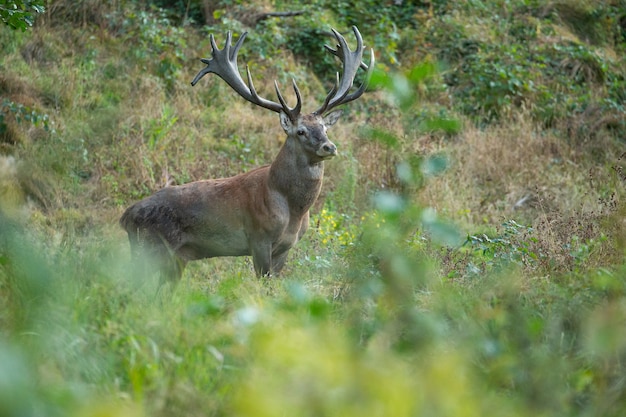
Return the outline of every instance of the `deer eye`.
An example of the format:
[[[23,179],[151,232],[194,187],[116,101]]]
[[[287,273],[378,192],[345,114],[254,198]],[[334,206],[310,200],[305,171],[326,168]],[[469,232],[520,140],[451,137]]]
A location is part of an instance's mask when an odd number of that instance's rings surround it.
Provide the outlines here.
[[[303,129],[298,129],[297,133],[299,136],[303,136],[305,134],[305,130]]]

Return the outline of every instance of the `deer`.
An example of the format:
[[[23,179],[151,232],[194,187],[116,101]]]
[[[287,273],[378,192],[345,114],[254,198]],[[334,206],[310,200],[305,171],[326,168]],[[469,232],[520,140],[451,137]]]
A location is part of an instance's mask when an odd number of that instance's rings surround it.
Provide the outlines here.
[[[284,266],[290,249],[303,237],[309,226],[309,211],[320,195],[324,172],[324,162],[337,155],[337,146],[327,137],[327,130],[336,123],[342,114],[342,110],[336,107],[358,99],[366,91],[375,63],[374,50],[370,49],[369,65],[362,61],[364,49],[363,41],[357,27],[352,26],[357,43],[356,50],[352,51],[343,36],[333,28],[332,33],[337,41],[336,49],[324,44],[327,50],[342,62],[342,73],[337,72],[333,86],[320,107],[309,114],[301,114],[302,96],[294,78],[291,83],[297,100],[295,107],[289,107],[279,88],[278,81],[273,82],[278,102],[260,97],[254,86],[249,66],[246,65],[247,83],[243,80],[238,68],[237,55],[248,33],[244,32],[233,47],[231,30],[227,33],[225,45],[220,51],[211,33],[211,58],[200,60],[207,66],[198,72],[190,85],[195,86],[201,78],[210,73],[216,74],[245,100],[257,106],[279,114],[279,122],[287,137],[271,164],[227,178],[201,180],[181,185],[167,186],[127,208],[120,219],[121,226],[127,232],[133,258],[149,255],[160,271],[161,281],[179,281],[189,261],[215,257],[238,256],[251,256],[256,275],[260,277],[279,275]],[[359,68],[366,72],[358,89],[353,84]]]

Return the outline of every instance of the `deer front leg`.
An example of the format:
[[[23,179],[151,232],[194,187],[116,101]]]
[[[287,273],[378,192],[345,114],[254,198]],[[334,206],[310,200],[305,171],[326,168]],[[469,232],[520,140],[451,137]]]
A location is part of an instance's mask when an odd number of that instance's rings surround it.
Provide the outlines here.
[[[252,244],[251,253],[252,251],[253,262],[256,273],[259,277],[262,277],[270,275],[272,268],[272,246],[271,242],[258,242],[258,241]]]
[[[287,250],[283,252],[283,253],[275,255],[272,258],[272,274],[280,274],[280,273],[284,266],[286,261],[289,250]]]

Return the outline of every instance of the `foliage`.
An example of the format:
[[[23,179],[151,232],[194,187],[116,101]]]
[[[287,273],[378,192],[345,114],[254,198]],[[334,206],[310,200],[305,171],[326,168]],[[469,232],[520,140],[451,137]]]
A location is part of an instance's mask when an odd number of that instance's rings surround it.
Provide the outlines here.
[[[503,231],[499,236],[494,237],[490,237],[485,234],[468,236],[465,244],[471,247],[474,251],[478,252],[479,259],[483,259],[483,263],[490,267],[499,267],[513,263],[523,266],[531,266],[536,262],[539,256],[545,256],[545,254],[533,252],[530,247],[530,241],[537,241],[532,235],[532,227],[524,226],[519,224],[513,220],[509,220],[502,225]],[[474,265],[469,265],[468,269],[479,272],[479,268]]]
[[[24,31],[33,25],[36,15],[45,12],[45,0],[2,0],[0,3],[0,19],[7,25],[13,29],[19,29]]]
[[[442,28],[434,27],[429,37],[444,46],[439,55],[454,66],[446,73],[446,82],[458,102],[463,113],[486,121],[497,120],[510,113],[511,108],[531,107],[539,122],[554,126],[555,119],[565,119],[572,111],[579,112],[590,106],[598,105],[605,111],[612,112],[616,107],[610,108],[601,99],[585,94],[590,84],[605,84],[610,91],[615,80],[608,80],[614,76],[621,80],[624,75],[618,62],[600,54],[593,46],[559,37],[556,26],[548,19],[543,21],[520,12],[507,15],[495,15],[491,17],[495,34],[483,41],[470,34],[452,19],[447,18]],[[501,37],[511,37],[510,42],[502,43],[494,42]],[[549,43],[540,42],[543,39],[558,39]]]
[[[313,219],[321,244],[326,245],[337,244],[341,247],[346,247],[354,245],[357,239],[358,230],[355,225],[351,220],[350,216],[346,214],[340,214],[327,209],[322,209],[317,220]],[[365,220],[365,216],[362,216],[361,221]]]
[[[138,42],[139,47],[134,50],[136,60],[146,65],[154,66],[156,72],[165,82],[167,88],[171,89],[176,81],[177,75],[182,68],[182,63],[185,57],[184,53],[186,46],[186,41],[183,28],[173,25],[166,13],[160,9],[156,9],[149,11],[139,11],[135,13],[130,13],[125,16],[124,25],[129,33],[131,39]]]
[[[31,109],[31,108],[4,98],[0,106],[0,135],[7,129],[6,119],[8,115],[13,117],[17,123],[28,122],[35,126],[41,125],[46,131],[50,131],[51,128],[48,114],[41,114],[35,110]]]

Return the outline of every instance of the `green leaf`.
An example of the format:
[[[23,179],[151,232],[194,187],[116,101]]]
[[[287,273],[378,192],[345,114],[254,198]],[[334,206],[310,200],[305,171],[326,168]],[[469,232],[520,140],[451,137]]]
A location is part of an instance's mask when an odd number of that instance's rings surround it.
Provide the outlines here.
[[[448,165],[448,160],[447,156],[439,154],[441,155],[434,155],[429,157],[422,162],[421,169],[422,173],[427,176],[436,176],[441,174],[447,169]]]
[[[439,220],[436,211],[431,208],[427,208],[422,211],[422,224],[425,230],[430,234],[432,239],[440,244],[453,247],[460,246],[463,242],[463,238],[457,227],[449,223]]]
[[[378,67],[376,67],[373,72],[370,81],[370,86],[373,88],[382,88],[390,90],[393,84],[393,82],[387,71],[384,70]]]
[[[425,80],[431,77],[437,73],[437,67],[432,63],[428,62],[424,62],[412,68],[407,77],[410,82],[416,84]]]
[[[6,24],[13,29],[19,29],[24,31],[29,27],[33,25],[34,17],[34,13],[42,13],[45,11],[44,0],[0,0],[0,19]]]
[[[376,193],[374,197],[374,204],[377,210],[385,214],[398,214],[402,212],[406,206],[405,201],[401,196],[392,192],[386,191],[381,191]]]

